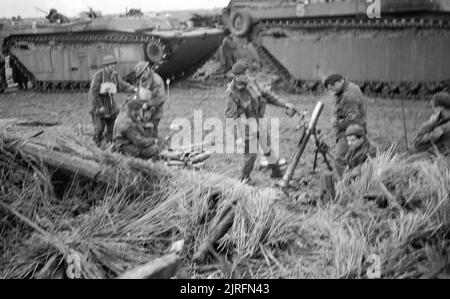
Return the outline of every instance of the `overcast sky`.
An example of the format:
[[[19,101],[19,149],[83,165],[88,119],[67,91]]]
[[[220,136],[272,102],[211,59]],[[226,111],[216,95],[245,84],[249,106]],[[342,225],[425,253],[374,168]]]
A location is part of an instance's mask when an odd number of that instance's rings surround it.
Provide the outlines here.
[[[50,8],[56,8],[60,12],[69,16],[76,16],[78,13],[87,9],[85,3],[90,6],[95,10],[98,10],[105,14],[125,13],[126,8],[135,8],[140,9],[144,12],[167,10],[206,9],[226,7],[230,0],[0,0],[0,17],[10,17],[20,15],[23,17],[40,17],[44,15],[34,8],[37,7],[49,12]]]

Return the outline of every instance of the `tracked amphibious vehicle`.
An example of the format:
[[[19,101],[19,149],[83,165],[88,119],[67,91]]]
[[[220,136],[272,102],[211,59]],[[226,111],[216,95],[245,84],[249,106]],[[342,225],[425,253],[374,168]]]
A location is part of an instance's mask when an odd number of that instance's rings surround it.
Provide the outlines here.
[[[43,91],[56,90],[77,90],[89,88],[91,77],[95,71],[101,67],[102,57],[107,54],[113,54],[118,60],[118,71],[127,80],[132,81],[134,67],[137,62],[142,60],[151,62],[164,79],[169,78],[179,78],[190,74],[194,71],[213,55],[220,45],[223,38],[223,30],[219,29],[199,28],[187,28],[172,18],[141,16],[112,16],[85,20],[81,19],[62,24],[53,24],[37,22],[21,26],[4,24],[2,29],[3,41],[3,53],[10,57],[10,62],[14,70],[21,73],[28,80],[32,82],[35,89]]]
[[[250,0],[232,0],[223,15],[231,32],[236,35],[250,38],[264,59],[279,70],[286,82],[300,91],[316,91],[321,89],[321,79],[332,73],[341,73],[351,80],[358,82],[363,90],[368,94],[390,97],[420,97],[449,88],[450,76],[450,0],[380,0],[302,1],[282,0],[278,1]]]

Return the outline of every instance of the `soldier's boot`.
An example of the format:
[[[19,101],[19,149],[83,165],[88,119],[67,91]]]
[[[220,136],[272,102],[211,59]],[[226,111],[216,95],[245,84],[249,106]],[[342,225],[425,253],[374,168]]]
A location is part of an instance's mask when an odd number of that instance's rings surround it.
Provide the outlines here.
[[[257,154],[244,154],[244,164],[239,180],[242,182],[249,184],[252,182],[250,178],[250,175],[253,170],[253,168],[257,158]]]
[[[284,172],[281,168],[279,161],[280,162],[278,155],[272,156],[272,150],[270,150],[266,153],[264,153],[264,155],[268,161],[270,161],[268,166],[271,170],[271,178],[275,179],[280,178],[281,178],[284,176]]]
[[[283,178],[285,171],[282,170],[280,166],[278,160],[276,164],[269,165],[272,170],[271,174],[271,178]]]

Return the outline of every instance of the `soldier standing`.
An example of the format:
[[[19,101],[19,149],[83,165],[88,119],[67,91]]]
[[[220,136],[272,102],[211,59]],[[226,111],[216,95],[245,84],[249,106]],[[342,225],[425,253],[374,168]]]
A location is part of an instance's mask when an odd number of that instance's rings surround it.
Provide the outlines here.
[[[257,152],[250,152],[250,142],[256,138],[257,143],[262,147],[265,157],[271,157],[273,153],[271,148],[265,146],[265,143],[260,141],[260,119],[264,118],[266,103],[283,108],[295,110],[295,108],[292,104],[284,102],[269,91],[260,87],[256,80],[249,79],[249,68],[246,63],[239,61],[232,67],[231,72],[233,76],[233,80],[228,87],[226,93],[226,104],[225,117],[235,119],[241,118],[245,122],[253,121],[257,124],[256,134],[246,130],[242,132],[245,143],[244,160],[244,165],[239,179],[244,182],[250,182],[250,176],[257,158]],[[272,170],[271,178],[280,178],[284,175],[280,168],[278,156],[274,163],[270,163],[269,166]]]
[[[143,118],[145,133],[146,137],[158,138],[158,127],[163,115],[163,106],[167,98],[163,79],[151,68],[149,62],[139,62],[135,68],[136,77],[139,78],[139,89],[137,97],[144,102],[143,107]]]
[[[228,35],[223,40],[221,47],[220,46],[222,57],[222,64],[224,71],[224,73],[227,73],[232,67],[235,64],[236,60],[234,52],[235,52],[237,48],[232,36]]]
[[[2,93],[7,87],[7,83],[5,69],[6,64],[4,56],[0,51],[0,93]]]
[[[445,92],[441,92],[434,95],[431,101],[431,103],[435,113],[431,116],[429,120],[422,125],[417,134],[414,140],[414,147],[419,152],[431,152],[436,148],[441,155],[450,155],[450,94]]]
[[[105,136],[106,142],[111,142],[113,133],[114,123],[119,112],[119,110],[115,102],[113,95],[119,90],[131,92],[136,92],[137,88],[124,81],[119,75],[116,69],[117,60],[111,55],[106,55],[103,59],[102,64],[103,68],[96,72],[93,77],[88,97],[91,104],[90,114],[91,114],[94,130],[94,142],[99,146],[100,146]]]
[[[336,136],[335,169],[338,178],[341,178],[347,165],[345,158],[349,148],[345,137],[345,133],[348,127],[353,124],[360,124],[366,131],[366,108],[364,102],[364,97],[359,87],[355,84],[345,79],[342,75],[334,74],[327,78],[324,83],[325,87],[335,95],[336,99],[336,103],[335,118],[333,122],[333,127],[335,128]]]
[[[144,159],[150,159],[155,157],[159,154],[158,139],[151,137],[144,137],[144,129],[140,118],[142,110],[142,101],[138,100],[133,100],[128,102],[125,110],[121,112],[114,126],[114,144],[113,148],[114,150],[126,155]]]

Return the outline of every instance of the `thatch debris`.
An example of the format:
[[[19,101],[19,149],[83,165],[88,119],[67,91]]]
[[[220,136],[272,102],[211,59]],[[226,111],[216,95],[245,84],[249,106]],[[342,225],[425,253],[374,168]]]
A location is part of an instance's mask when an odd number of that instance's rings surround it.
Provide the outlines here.
[[[174,170],[161,163],[123,157],[119,154],[92,148],[73,137],[57,139],[54,145],[41,144],[3,135],[0,141],[0,278],[117,278],[132,274],[136,277],[249,278],[366,278],[371,269],[374,254],[381,260],[380,278],[414,278],[447,277],[449,272],[450,240],[450,168],[445,159],[409,162],[392,151],[380,153],[362,168],[361,178],[355,179],[346,178],[337,185],[337,201],[300,207],[277,190],[256,188],[244,185],[234,179],[203,171]],[[400,205],[396,210],[391,206],[380,208],[380,202],[364,199],[369,192],[381,184],[385,186],[384,196]],[[175,253],[166,250],[177,240],[185,240],[183,248]],[[203,262],[196,265],[194,259]]]
[[[174,277],[177,269],[182,258],[178,255],[182,252],[184,244],[184,239],[175,243],[172,247],[169,254],[164,255],[164,256],[151,261],[144,265],[135,268],[119,276],[119,279],[168,279]]]

